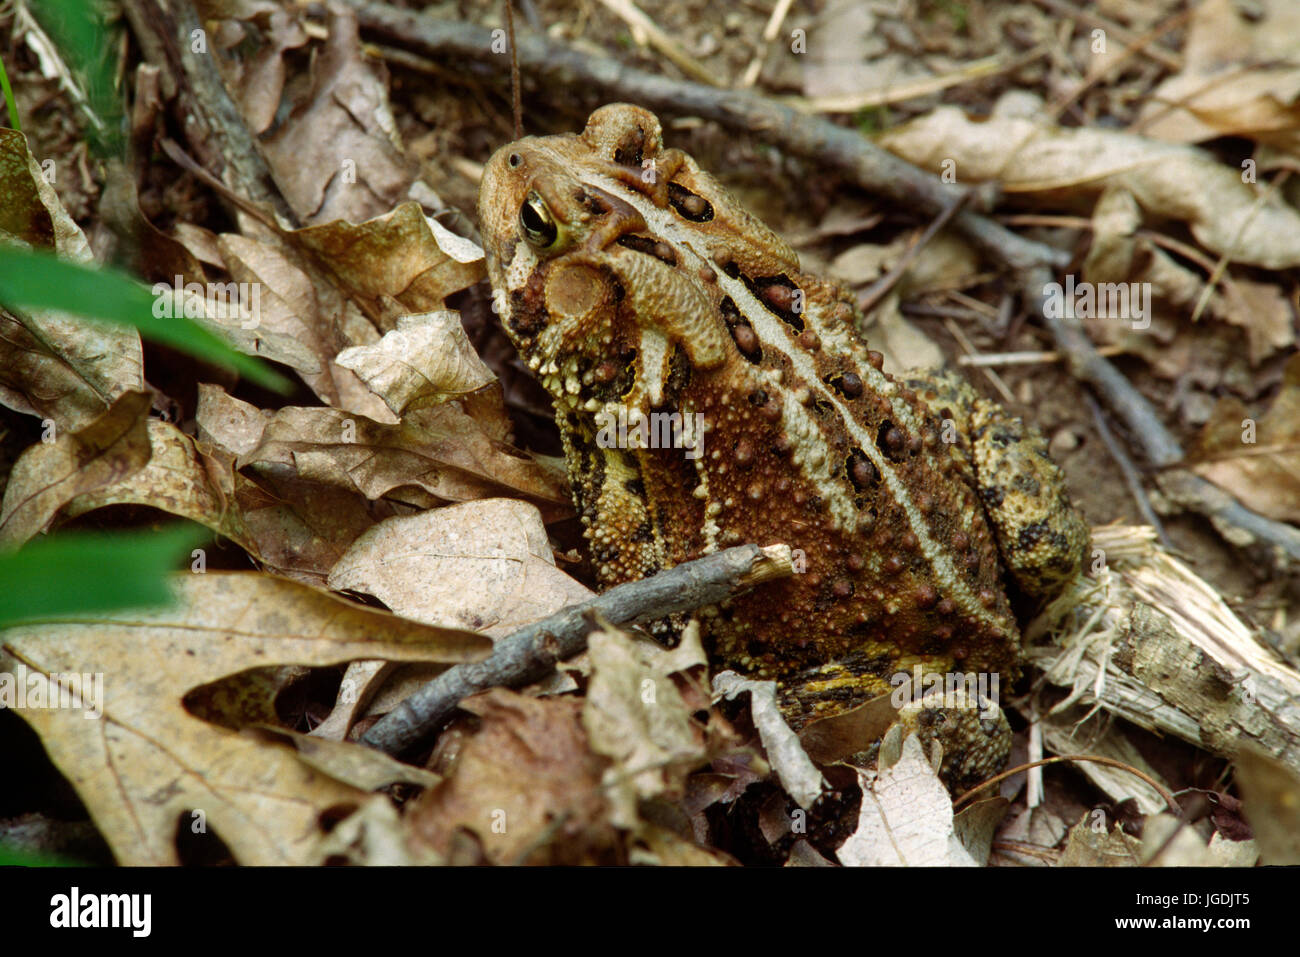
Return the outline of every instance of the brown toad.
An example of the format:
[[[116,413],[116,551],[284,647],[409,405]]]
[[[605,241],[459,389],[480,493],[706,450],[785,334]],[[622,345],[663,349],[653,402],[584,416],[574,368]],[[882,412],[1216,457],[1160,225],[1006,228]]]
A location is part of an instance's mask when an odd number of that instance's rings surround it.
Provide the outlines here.
[[[778,680],[786,713],[797,727],[891,689],[891,676],[912,671],[1000,674],[1004,687],[1020,673],[1020,639],[1007,586],[1038,602],[1049,597],[1077,572],[1088,533],[1040,436],[953,376],[895,379],[854,331],[858,314],[849,293],[832,283],[801,273],[796,254],[681,151],[664,147],[659,121],[646,110],[618,103],[593,112],[583,133],[524,139],[498,150],[485,169],[478,210],[497,307],[507,333],[554,400],[577,509],[601,587],[633,580],[736,543],[790,544],[806,570],[701,615],[712,659],[747,675]],[[976,779],[1004,758],[1009,737],[1004,720],[980,723],[986,743],[962,743],[955,779]]]

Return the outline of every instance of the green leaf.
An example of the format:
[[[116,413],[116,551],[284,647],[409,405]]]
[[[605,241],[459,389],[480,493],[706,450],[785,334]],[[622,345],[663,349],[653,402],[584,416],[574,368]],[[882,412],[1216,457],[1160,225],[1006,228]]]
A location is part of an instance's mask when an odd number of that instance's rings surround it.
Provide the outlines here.
[[[90,319],[134,326],[144,337],[178,349],[196,357],[233,368],[255,383],[282,393],[290,392],[291,382],[261,362],[236,351],[209,330],[182,316],[155,316],[156,296],[147,288],[127,275],[108,268],[94,269],[68,262],[46,253],[28,251],[9,246],[0,246],[0,303],[15,309],[53,309]]]
[[[18,551],[0,554],[0,629],[22,622],[131,607],[169,604],[172,599],[165,576],[176,568],[178,559],[189,557],[191,549],[211,535],[205,530],[186,524],[159,531],[137,531],[114,533],[72,532],[34,541]]]
[[[86,866],[70,859],[50,854],[33,852],[17,849],[0,844],[0,867],[7,866],[34,867],[65,867]]]

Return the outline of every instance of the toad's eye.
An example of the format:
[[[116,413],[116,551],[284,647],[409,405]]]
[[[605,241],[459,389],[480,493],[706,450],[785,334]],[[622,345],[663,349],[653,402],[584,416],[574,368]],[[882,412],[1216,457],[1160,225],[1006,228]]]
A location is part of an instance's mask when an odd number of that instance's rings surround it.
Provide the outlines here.
[[[546,204],[536,192],[530,192],[520,210],[519,221],[525,237],[530,245],[540,250],[545,250],[554,244],[558,235],[557,226]]]

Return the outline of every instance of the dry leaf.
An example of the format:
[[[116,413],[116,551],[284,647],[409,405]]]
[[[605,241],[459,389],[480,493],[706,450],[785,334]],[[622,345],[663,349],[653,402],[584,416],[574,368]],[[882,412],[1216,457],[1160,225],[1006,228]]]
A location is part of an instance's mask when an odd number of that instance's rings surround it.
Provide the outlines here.
[[[126,392],[143,389],[141,344],[136,330],[116,324],[92,323],[42,309],[16,315],[0,308],[0,402],[17,411],[50,419],[60,429],[82,429],[106,411],[112,401]],[[22,132],[0,128],[0,231],[76,264],[90,264],[95,261],[84,235],[65,211],[29,149]]]
[[[1273,270],[1300,265],[1300,214],[1277,198],[1261,203],[1257,189],[1242,182],[1241,171],[1225,167],[1209,154],[1193,147],[1164,143],[1122,132],[1093,128],[1062,128],[1014,118],[972,119],[955,107],[941,107],[930,114],[881,134],[876,141],[892,152],[936,173],[955,161],[957,175],[963,183],[997,180],[1008,193],[1037,194],[1045,201],[1076,197],[1089,200],[1111,186],[1127,189],[1150,218],[1184,221],[1198,241],[1217,255],[1231,254],[1232,260]]]
[[[1194,464],[1193,471],[1227,491],[1249,508],[1280,521],[1300,523],[1300,356],[1293,356],[1287,363],[1283,384],[1270,409],[1257,421],[1248,415],[1244,405],[1232,396],[1222,398],[1188,454],[1188,462]]]
[[[398,614],[427,623],[466,628],[499,637],[570,604],[591,598],[591,592],[556,567],[539,511],[530,504],[514,499],[486,499],[383,520],[358,538],[330,572],[329,587],[373,595]]]
[[[389,104],[387,84],[379,61],[363,57],[355,13],[337,5],[327,12],[328,38],[312,60],[311,84],[304,98],[274,130],[260,140],[277,185],[302,222],[362,221],[392,208],[406,198],[416,173],[416,164],[404,154],[399,132]]]
[[[923,753],[919,741],[911,734],[903,742],[899,761],[880,769],[874,777],[865,771],[858,770],[862,799],[858,827],[839,849],[837,855],[844,866],[978,866],[978,862],[962,844],[955,830],[951,798]]]
[[[442,311],[399,318],[397,330],[387,333],[375,346],[359,346],[342,351],[337,358],[338,365],[351,370],[399,416],[411,409],[440,404],[451,399],[462,399],[468,402],[467,410],[495,438],[504,439],[510,430],[500,384],[471,345],[456,312]]]
[[[610,809],[601,778],[609,760],[591,752],[581,718],[583,703],[572,698],[527,698],[501,688],[469,698],[460,705],[482,718],[482,728],[464,742],[452,773],[440,785],[426,792],[409,807],[410,827],[420,842],[444,857],[452,855],[456,831],[466,829],[480,842],[488,860],[498,864],[622,864],[624,857],[618,832],[609,820]]]
[[[1204,0],[1193,8],[1184,49],[1184,70],[1165,79],[1147,98],[1134,126],[1145,135],[1172,142],[1188,143],[1228,136],[1240,136],[1269,144],[1293,155],[1300,154],[1300,10],[1293,0],[1259,0],[1248,19],[1240,5],[1230,0]]]
[[[411,411],[395,426],[333,409],[292,407],[280,409],[267,425],[257,448],[239,457],[239,468],[261,462],[291,467],[302,479],[358,492],[373,500],[409,487],[425,491],[437,501],[451,502],[496,496],[509,490],[535,500],[549,520],[570,511],[564,478],[516,450],[485,435],[474,420],[453,403]],[[413,503],[425,507],[434,503],[418,499]]]
[[[765,752],[784,789],[804,809],[812,808],[827,785],[822,775],[804,751],[799,739],[786,723],[777,705],[775,682],[744,679],[734,672],[726,671],[715,676],[713,682],[714,694],[730,700],[745,692],[750,694],[751,714]]]
[[[305,863],[317,836],[318,815],[339,802],[359,800],[362,793],[306,768],[290,750],[204,722],[181,705],[187,692],[223,676],[278,664],[328,665],[363,657],[460,663],[486,654],[487,640],[468,633],[432,628],[343,601],[322,591],[262,574],[220,573],[178,575],[173,584],[178,602],[170,608],[107,615],[8,630],[0,643],[0,675],[26,676],[17,685],[49,689],[53,676],[98,675],[100,719],[89,721],[79,708],[14,708],[38,732],[52,761],[73,784],[121,864],[176,864],[176,829],[203,820],[244,864]]]
[[[603,777],[611,806],[610,819],[620,827],[631,829],[638,823],[638,801],[663,796],[674,798],[684,795],[686,775],[707,760],[709,749],[704,729],[692,719],[693,707],[687,703],[671,676],[707,665],[697,629],[687,629],[678,648],[668,651],[638,640],[610,627],[589,635],[588,650],[592,673],[581,717],[593,751],[609,758],[611,762]]]
[[[101,416],[80,432],[64,432],[49,443],[42,442],[28,448],[13,466],[0,508],[0,544],[17,545],[46,529],[65,505],[77,496],[114,485],[142,469],[149,460],[151,452],[147,418],[151,403],[149,393],[129,392],[124,394]]]

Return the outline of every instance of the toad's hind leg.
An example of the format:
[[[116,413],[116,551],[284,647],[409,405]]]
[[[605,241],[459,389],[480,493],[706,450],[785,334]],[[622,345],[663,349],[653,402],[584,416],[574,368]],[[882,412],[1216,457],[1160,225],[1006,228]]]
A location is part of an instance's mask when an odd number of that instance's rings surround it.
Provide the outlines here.
[[[1046,439],[1039,430],[1010,415],[1000,404],[980,397],[970,385],[951,372],[909,374],[907,382],[941,417],[954,419],[957,432],[970,441],[970,457],[977,490],[995,533],[1004,566],[1019,592],[1038,606],[1054,598],[1079,571],[1090,536],[1089,528],[1082,514],[1072,506],[1062,471],[1048,456]]]

